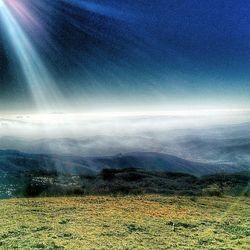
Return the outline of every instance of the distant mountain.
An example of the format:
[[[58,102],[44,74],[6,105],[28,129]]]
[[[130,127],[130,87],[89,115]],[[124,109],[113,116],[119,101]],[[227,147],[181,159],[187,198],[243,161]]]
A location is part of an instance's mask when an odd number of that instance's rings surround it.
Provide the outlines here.
[[[227,164],[208,164],[189,161],[171,155],[149,152],[143,152],[119,154],[113,156],[99,157],[86,157],[70,156],[41,154],[28,154],[17,151],[5,150],[0,151],[0,172],[5,173],[31,172],[40,171],[55,172],[59,174],[81,175],[86,174],[95,174],[104,169],[112,169],[135,168],[149,171],[174,172],[178,172],[190,174],[198,176],[217,173],[232,173],[242,171],[248,171],[250,168],[243,166],[239,166]]]
[[[246,170],[248,169],[245,167],[239,167],[234,165],[220,164],[208,164],[189,161],[175,156],[165,154],[149,152],[139,152],[135,153],[131,153],[116,155],[117,156],[93,158],[93,160],[98,167],[99,165],[99,169],[108,168],[124,168],[128,167],[139,168],[149,171],[179,172],[184,173],[192,174],[197,176],[223,172],[227,173],[231,173]]]
[[[88,174],[96,172],[95,169],[89,169],[89,166],[82,163],[77,163],[79,157],[68,157],[55,155],[35,154],[22,153],[22,152],[10,150],[0,150],[0,172],[5,173],[38,172],[36,171],[55,172],[61,174],[72,174],[70,175],[78,174]]]
[[[225,164],[250,166],[250,125],[248,123],[235,126],[215,127],[204,129],[177,129],[169,131],[162,130],[141,132],[135,131],[135,134],[125,134],[121,135],[113,134],[85,135],[78,137],[66,138],[55,138],[51,137],[45,138],[27,138],[7,136],[0,137],[0,150],[13,149],[18,151],[32,154],[57,155],[70,155],[86,157],[87,156],[97,156],[116,155],[122,152],[157,152],[176,156],[180,158],[187,159],[193,162],[199,162],[213,164]]]

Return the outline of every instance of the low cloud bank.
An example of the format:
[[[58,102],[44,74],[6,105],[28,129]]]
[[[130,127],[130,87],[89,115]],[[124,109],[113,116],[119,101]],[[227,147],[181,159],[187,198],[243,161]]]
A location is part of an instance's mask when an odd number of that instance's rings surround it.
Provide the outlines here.
[[[156,152],[174,155],[180,157],[194,161],[205,162],[237,164],[244,165],[250,164],[250,157],[248,152],[250,151],[250,118],[248,111],[214,112],[203,111],[205,112],[188,113],[175,112],[169,113],[141,113],[75,114],[22,115],[5,115],[0,116],[0,149],[12,149],[29,153],[64,154],[69,155],[96,156],[111,155],[130,152]]]

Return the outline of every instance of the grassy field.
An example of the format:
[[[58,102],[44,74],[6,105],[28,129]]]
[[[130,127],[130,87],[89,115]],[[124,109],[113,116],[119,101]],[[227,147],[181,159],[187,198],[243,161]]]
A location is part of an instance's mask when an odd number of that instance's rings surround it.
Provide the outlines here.
[[[0,200],[0,249],[217,249],[250,249],[250,198],[214,198],[166,197],[158,195],[115,197],[105,196],[89,196],[81,198],[44,198]]]

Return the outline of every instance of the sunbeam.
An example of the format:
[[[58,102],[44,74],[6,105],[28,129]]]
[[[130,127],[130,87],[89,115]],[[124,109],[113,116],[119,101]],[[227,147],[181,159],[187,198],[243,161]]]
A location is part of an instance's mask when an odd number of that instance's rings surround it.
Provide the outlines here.
[[[82,0],[63,0],[63,1],[72,5],[93,13],[95,13],[99,15],[106,16],[111,18],[124,20],[128,21],[128,17],[132,18],[132,14],[125,11],[122,11],[115,7],[110,5],[98,3],[98,2]]]
[[[0,3],[0,9],[1,17],[4,29],[6,32],[9,41],[15,53],[17,59],[21,68],[27,84],[31,93],[34,102],[38,110],[49,111],[53,111],[57,110],[57,106],[61,97],[55,83],[49,73],[33,45],[17,20],[12,13],[10,7],[14,4],[8,5],[8,2],[1,0]],[[20,6],[18,6],[18,10],[20,11]]]

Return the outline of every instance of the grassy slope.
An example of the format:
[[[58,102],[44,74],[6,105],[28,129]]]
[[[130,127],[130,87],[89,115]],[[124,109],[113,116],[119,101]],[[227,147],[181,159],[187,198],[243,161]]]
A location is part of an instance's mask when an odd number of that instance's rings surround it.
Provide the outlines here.
[[[186,197],[167,197],[156,195],[146,195],[148,196],[108,197],[91,196],[80,198],[45,198],[4,200],[0,201],[0,249],[30,249],[34,248],[41,249],[195,249],[249,249],[250,237],[250,198],[200,198],[196,200]]]

